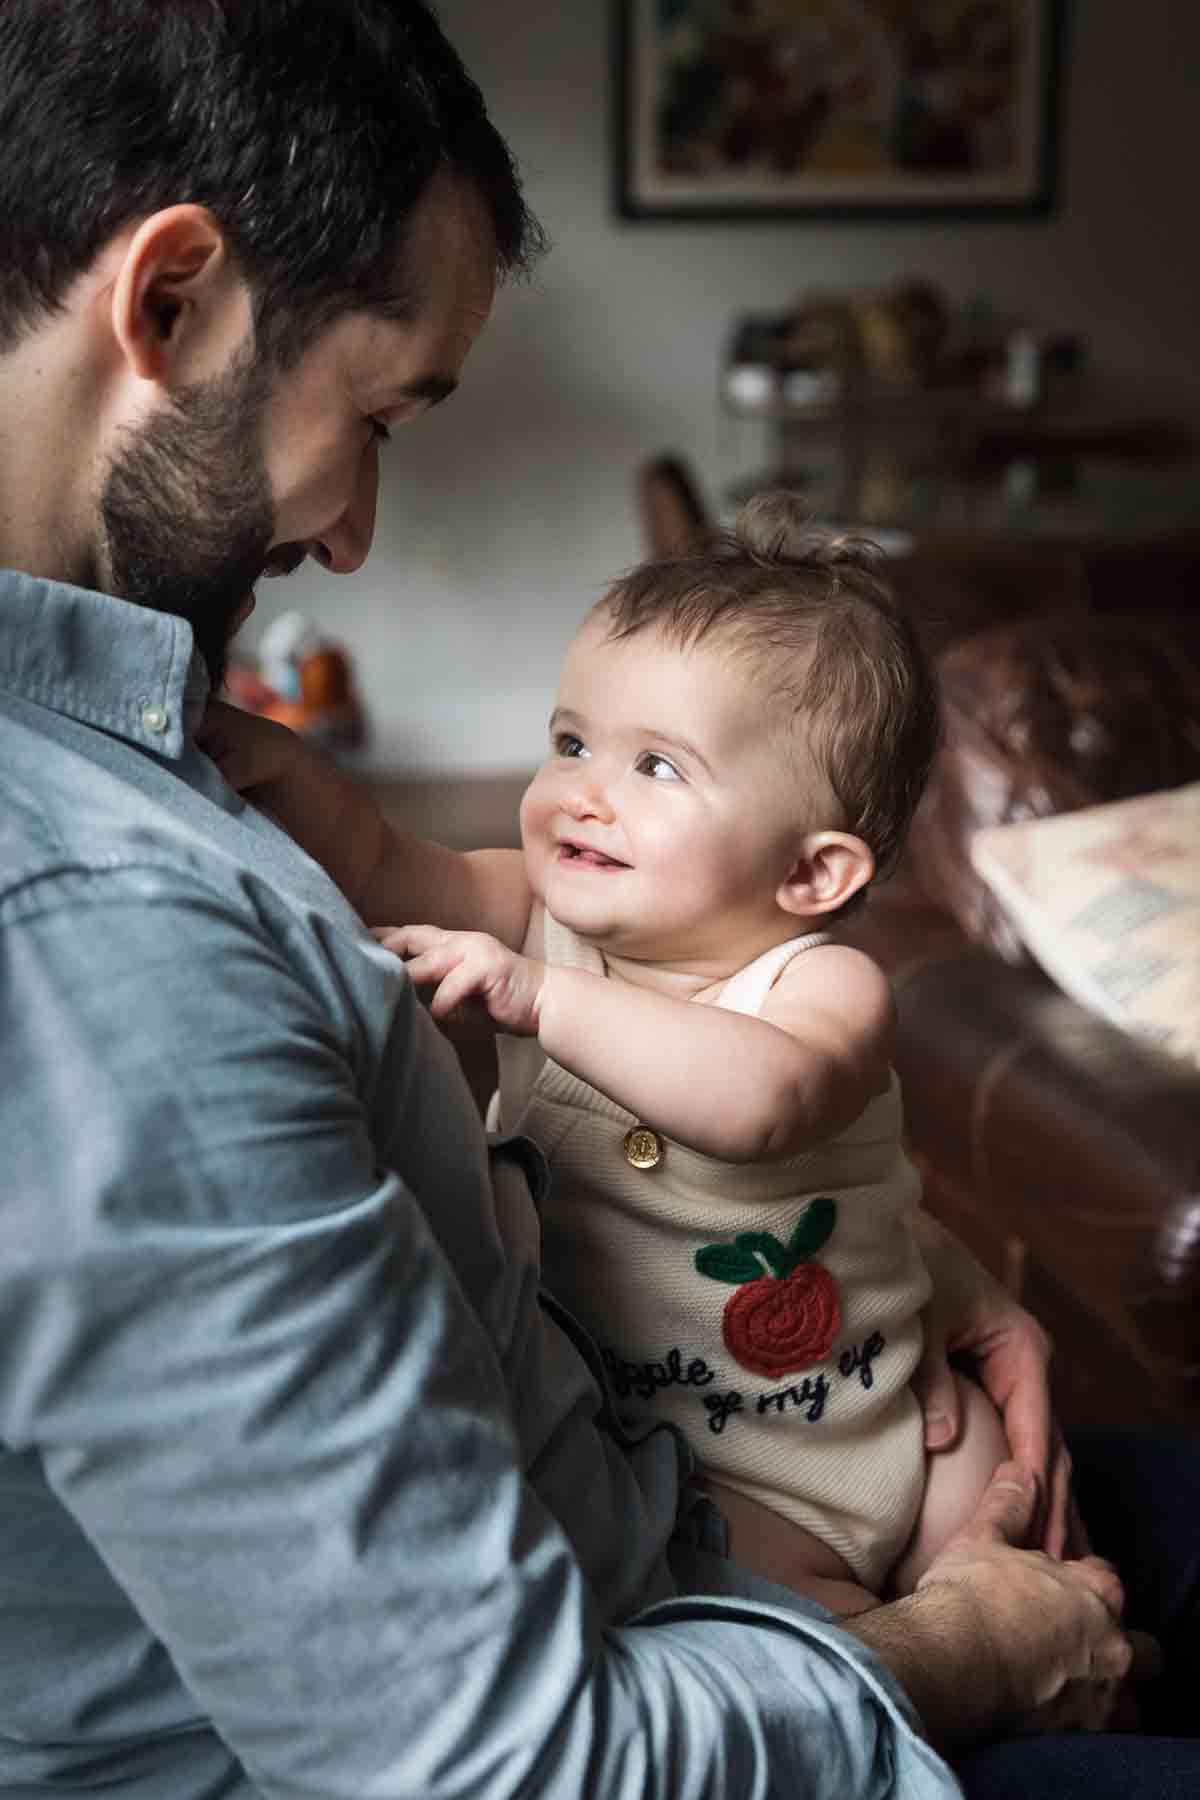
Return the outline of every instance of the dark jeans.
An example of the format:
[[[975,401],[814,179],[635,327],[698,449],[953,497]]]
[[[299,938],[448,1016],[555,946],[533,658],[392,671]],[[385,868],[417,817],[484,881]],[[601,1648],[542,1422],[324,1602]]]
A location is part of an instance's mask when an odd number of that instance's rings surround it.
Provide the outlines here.
[[[1142,1734],[1074,1734],[1015,1740],[975,1752],[961,1762],[959,1772],[968,1800],[1197,1800],[1200,1795],[1200,1736],[1196,1736],[1200,1685],[1200,1441],[1113,1431],[1072,1435],[1076,1493],[1095,1550],[1115,1564],[1126,1588],[1126,1623],[1157,1636],[1166,1656],[1164,1673],[1138,1694]]]

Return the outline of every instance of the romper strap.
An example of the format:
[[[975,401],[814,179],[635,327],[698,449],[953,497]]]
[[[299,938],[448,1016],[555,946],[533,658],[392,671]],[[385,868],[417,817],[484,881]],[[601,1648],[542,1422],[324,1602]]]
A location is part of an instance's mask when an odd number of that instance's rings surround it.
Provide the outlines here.
[[[753,1016],[760,1013],[767,994],[787,965],[798,955],[808,950],[831,943],[833,939],[829,932],[814,932],[793,938],[773,947],[733,976],[728,982],[716,1003],[718,1007]]]

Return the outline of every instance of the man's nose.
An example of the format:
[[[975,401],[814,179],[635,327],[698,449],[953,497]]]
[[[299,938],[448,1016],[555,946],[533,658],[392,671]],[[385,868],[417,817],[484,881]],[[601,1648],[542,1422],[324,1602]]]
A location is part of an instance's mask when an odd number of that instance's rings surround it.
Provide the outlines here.
[[[337,520],[320,534],[306,541],[306,551],[330,573],[353,573],[365,563],[372,545],[377,508],[379,464],[378,449],[373,442],[364,453],[349,502]]]

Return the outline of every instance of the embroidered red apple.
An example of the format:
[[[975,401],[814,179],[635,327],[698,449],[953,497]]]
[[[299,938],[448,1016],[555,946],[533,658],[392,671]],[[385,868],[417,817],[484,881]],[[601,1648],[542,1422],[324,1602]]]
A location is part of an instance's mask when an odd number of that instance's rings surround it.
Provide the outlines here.
[[[823,1195],[809,1203],[785,1245],[768,1232],[740,1233],[733,1242],[707,1245],[696,1253],[695,1266],[701,1274],[736,1286],[723,1311],[722,1328],[726,1348],[742,1366],[769,1379],[802,1370],[826,1358],[841,1329],[841,1310],[837,1284],[827,1269],[812,1259],[834,1230],[837,1209],[834,1199]]]

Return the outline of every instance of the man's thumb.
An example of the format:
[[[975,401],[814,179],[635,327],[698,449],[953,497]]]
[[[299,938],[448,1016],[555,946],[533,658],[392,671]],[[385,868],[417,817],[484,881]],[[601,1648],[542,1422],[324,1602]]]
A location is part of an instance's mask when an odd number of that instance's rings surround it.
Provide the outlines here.
[[[1023,1546],[1037,1509],[1038,1485],[1034,1472],[1013,1460],[999,1465],[982,1496],[969,1530],[980,1531],[1015,1547]]]

